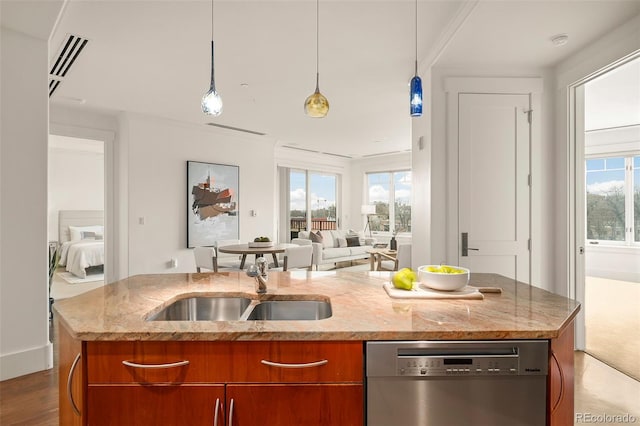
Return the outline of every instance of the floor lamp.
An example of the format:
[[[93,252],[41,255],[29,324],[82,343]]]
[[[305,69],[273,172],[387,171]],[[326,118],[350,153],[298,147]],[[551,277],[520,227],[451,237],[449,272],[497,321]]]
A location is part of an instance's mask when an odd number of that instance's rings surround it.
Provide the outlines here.
[[[376,210],[375,205],[362,205],[361,208],[361,214],[366,215],[367,221],[364,231],[365,236],[367,228],[369,229],[370,237],[372,237],[370,222],[369,216],[376,213]]]

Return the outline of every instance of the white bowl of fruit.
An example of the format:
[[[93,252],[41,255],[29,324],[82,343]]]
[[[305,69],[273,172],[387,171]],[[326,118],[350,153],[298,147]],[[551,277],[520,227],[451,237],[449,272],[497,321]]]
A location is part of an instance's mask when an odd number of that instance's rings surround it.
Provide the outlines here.
[[[275,244],[267,237],[262,236],[260,237],[256,237],[253,242],[249,242],[248,245],[249,248],[268,248],[273,246]]]
[[[447,291],[455,291],[464,288],[468,283],[470,274],[470,270],[459,266],[437,265],[424,265],[419,267],[418,268],[418,277],[421,284],[431,289]]]

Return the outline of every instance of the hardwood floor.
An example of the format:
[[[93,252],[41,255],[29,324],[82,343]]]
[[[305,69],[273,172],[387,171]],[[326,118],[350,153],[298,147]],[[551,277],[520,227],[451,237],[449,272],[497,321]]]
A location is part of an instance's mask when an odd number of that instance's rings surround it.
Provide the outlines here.
[[[636,423],[640,423],[640,382],[612,368],[583,352],[575,352],[575,397],[576,425],[588,423],[587,416],[607,416],[626,415],[634,416]],[[47,426],[58,425],[58,382],[57,367],[58,363],[55,331],[52,326],[51,334],[54,345],[54,369],[39,372],[0,382],[0,425],[6,426],[11,425]],[[623,423],[597,421],[598,425],[614,425]]]
[[[586,277],[585,284],[585,302],[584,306],[586,333],[586,352],[598,359],[628,375],[640,381],[640,335],[638,331],[640,327],[640,283],[592,277]]]

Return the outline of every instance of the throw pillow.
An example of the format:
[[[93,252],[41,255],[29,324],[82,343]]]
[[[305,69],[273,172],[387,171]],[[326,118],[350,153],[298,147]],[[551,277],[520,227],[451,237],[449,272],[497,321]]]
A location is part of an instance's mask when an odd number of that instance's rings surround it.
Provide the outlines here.
[[[347,242],[346,238],[340,237],[337,238],[338,247],[343,248],[343,247],[347,247]]]
[[[315,232],[310,232],[310,238],[312,242],[319,243],[323,244],[323,236],[319,233],[321,232],[313,233]]]
[[[360,245],[360,241],[359,237],[346,237],[347,247],[361,246]]]
[[[318,231],[318,235],[320,235],[322,239],[323,248],[332,248],[336,246],[333,237],[330,232],[326,231],[322,232]]]

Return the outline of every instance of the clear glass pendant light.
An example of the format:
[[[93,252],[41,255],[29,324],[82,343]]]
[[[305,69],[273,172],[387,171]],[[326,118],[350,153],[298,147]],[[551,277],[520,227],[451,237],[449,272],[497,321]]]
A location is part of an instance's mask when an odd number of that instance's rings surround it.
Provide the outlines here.
[[[319,0],[316,0],[316,75],[316,87],[315,92],[306,98],[304,105],[305,113],[309,116],[315,118],[322,118],[326,116],[329,110],[329,103],[326,97],[320,93],[319,86]]]
[[[411,80],[410,85],[410,115],[413,117],[420,117],[422,113],[423,100],[421,79],[418,75],[418,63],[417,59],[418,55],[417,51],[418,39],[417,33],[418,17],[417,0],[415,2],[415,50],[416,48],[415,57],[415,71],[414,76]]]
[[[212,23],[211,28],[211,76],[210,89],[204,95],[202,99],[202,111],[206,114],[216,116],[218,116],[222,113],[223,105],[221,97],[215,88],[214,65],[214,57],[213,24],[213,0],[211,1],[211,19]]]

